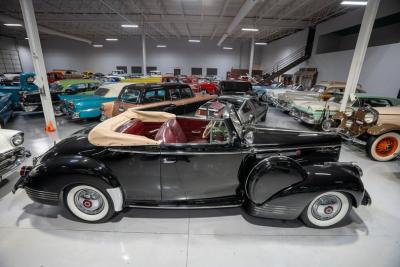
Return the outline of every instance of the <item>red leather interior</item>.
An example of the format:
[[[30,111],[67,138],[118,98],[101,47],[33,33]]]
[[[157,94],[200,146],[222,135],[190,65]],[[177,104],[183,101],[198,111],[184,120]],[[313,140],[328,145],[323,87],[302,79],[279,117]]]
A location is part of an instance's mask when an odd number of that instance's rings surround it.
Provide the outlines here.
[[[122,125],[116,129],[116,132],[124,133],[128,134],[145,136],[149,138],[154,139],[155,136],[158,130],[161,126],[163,122],[142,122],[142,121],[138,119],[134,119]]]
[[[134,119],[122,125],[116,129],[116,132],[124,133],[128,134],[145,136],[152,139],[166,143],[207,143],[209,139],[203,139],[202,134],[209,121],[205,120],[192,119],[188,118],[178,118],[176,119],[171,119],[163,123],[155,122],[143,122],[138,119]]]

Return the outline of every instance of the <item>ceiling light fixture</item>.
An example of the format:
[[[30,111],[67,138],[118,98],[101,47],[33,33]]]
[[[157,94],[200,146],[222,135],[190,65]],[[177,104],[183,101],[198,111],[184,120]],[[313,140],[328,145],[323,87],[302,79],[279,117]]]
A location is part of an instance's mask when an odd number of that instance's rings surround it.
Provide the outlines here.
[[[344,5],[354,5],[363,6],[367,5],[367,1],[342,1],[341,4]]]
[[[14,23],[5,23],[2,25],[6,26],[11,27],[22,27],[22,24]]]
[[[164,45],[158,45],[155,47],[160,48],[166,48],[168,46]]]
[[[116,38],[107,38],[104,40],[109,41],[118,41],[118,39]]]
[[[200,43],[200,40],[196,39],[190,39],[187,41],[194,43]]]
[[[265,46],[269,43],[263,42],[255,42],[255,45],[257,45]]]
[[[97,48],[101,48],[104,46],[101,44],[93,44],[93,47]]]
[[[122,24],[121,27],[126,28],[138,28],[139,26],[135,24]]]
[[[232,50],[234,48],[230,47],[223,47],[224,50]]]
[[[29,40],[29,38],[27,37],[23,38],[26,40]]]
[[[257,32],[260,30],[256,28],[243,28],[240,30],[245,31]]]

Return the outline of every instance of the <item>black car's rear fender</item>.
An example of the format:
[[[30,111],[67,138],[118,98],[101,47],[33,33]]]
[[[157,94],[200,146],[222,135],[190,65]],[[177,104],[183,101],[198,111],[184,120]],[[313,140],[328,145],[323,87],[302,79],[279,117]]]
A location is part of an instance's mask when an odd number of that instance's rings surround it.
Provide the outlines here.
[[[290,158],[286,157],[271,157],[263,160],[253,167],[245,183],[246,194],[248,199],[245,206],[249,214],[256,216],[263,217],[285,219],[293,219],[297,218],[308,204],[319,194],[330,191],[337,191],[347,193],[352,200],[354,207],[360,205],[365,193],[364,187],[360,178],[360,170],[351,163],[327,163],[323,165],[315,165],[304,167],[300,166],[297,162]]]

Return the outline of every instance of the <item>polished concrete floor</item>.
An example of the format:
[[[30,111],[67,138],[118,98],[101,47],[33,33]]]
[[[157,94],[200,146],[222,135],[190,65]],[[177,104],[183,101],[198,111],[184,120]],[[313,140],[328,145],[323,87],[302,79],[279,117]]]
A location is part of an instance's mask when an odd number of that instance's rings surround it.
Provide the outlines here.
[[[12,184],[17,180],[17,173],[9,177],[10,183],[0,189],[0,267],[60,266],[170,266],[177,267],[184,266],[215,267],[228,266],[344,266],[400,266],[400,215],[398,207],[400,203],[400,168],[399,161],[380,163],[369,160],[362,149],[351,145],[344,145],[341,154],[341,161],[356,161],[364,171],[363,181],[373,200],[373,204],[368,207],[362,207],[352,211],[349,218],[343,226],[334,229],[322,230],[307,228],[299,221],[288,221],[257,219],[245,215],[240,208],[190,211],[180,210],[156,210],[132,209],[120,214],[111,221],[103,224],[87,224],[71,220],[71,216],[60,208],[36,204],[29,200],[22,190],[13,195],[10,191]],[[10,123],[9,128],[24,130],[26,137],[26,146],[35,156],[46,151],[57,137],[43,134],[44,123],[41,116],[28,117],[18,116]],[[306,128],[285,115],[271,108],[267,120],[268,125],[291,128]],[[58,118],[60,139],[92,122],[73,123]]]

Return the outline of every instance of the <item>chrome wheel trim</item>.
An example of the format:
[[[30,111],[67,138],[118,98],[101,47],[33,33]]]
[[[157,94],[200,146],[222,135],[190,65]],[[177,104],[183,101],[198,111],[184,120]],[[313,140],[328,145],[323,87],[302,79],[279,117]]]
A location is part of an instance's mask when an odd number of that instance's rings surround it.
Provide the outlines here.
[[[330,192],[323,193],[315,197],[309,204],[305,215],[310,223],[316,227],[326,228],[334,225],[338,223],[344,219],[352,207],[351,202],[347,196],[343,193],[335,191],[328,191]],[[312,210],[314,205],[318,200],[325,196],[334,196],[341,200],[341,207],[334,216],[330,216],[330,218],[325,217],[325,220],[321,220],[315,217]]]
[[[311,208],[311,212],[314,217],[319,220],[326,221],[324,220],[329,220],[337,216],[339,213],[342,207],[342,203],[340,199],[336,196],[334,195],[324,195],[314,201]]]
[[[82,212],[89,215],[95,215],[100,213],[104,208],[104,200],[102,196],[95,190],[93,190],[89,188],[85,188],[80,190],[75,193],[74,198],[74,202],[76,207]]]

